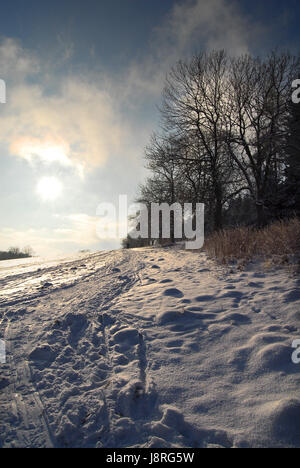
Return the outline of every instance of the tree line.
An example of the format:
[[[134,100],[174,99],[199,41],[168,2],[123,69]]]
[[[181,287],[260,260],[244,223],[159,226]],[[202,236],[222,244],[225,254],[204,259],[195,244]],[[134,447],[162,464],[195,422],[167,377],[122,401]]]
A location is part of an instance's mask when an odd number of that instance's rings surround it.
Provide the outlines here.
[[[3,260],[17,259],[24,258],[28,258],[33,256],[33,251],[31,247],[25,247],[23,250],[17,247],[12,247],[7,251],[0,251],[0,261]]]
[[[217,231],[229,226],[254,225],[261,227],[273,220],[300,215],[300,105],[292,101],[292,84],[300,75],[300,58],[289,53],[272,52],[264,58],[247,55],[232,58],[224,51],[214,51],[210,53],[200,53],[186,61],[179,61],[167,76],[160,107],[161,122],[159,131],[152,135],[151,140],[145,151],[145,159],[150,175],[139,189],[137,201],[149,205],[153,203],[193,203],[205,203],[206,233]]]

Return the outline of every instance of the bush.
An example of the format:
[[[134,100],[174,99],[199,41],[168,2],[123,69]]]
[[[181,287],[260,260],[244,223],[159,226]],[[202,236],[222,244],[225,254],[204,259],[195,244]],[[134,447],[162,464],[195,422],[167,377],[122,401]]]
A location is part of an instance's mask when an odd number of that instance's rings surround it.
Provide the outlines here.
[[[300,218],[294,218],[287,221],[279,221],[268,226],[262,229],[247,227],[224,230],[220,231],[209,236],[205,242],[204,248],[211,256],[215,257],[224,263],[234,260],[249,260],[257,255],[268,256],[283,256],[298,255],[300,252]]]

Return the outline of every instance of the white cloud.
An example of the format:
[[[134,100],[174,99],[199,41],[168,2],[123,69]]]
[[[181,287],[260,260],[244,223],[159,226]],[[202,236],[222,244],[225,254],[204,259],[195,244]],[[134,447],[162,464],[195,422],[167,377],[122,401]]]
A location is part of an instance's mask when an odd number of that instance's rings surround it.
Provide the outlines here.
[[[10,38],[4,38],[0,44],[0,52],[1,78],[5,80],[9,79],[11,81],[9,82],[22,80],[30,75],[35,74],[39,71],[39,62],[34,56],[31,52],[23,48],[21,44],[17,40]]]
[[[257,24],[252,24],[250,20],[242,13],[236,1],[228,0],[190,0],[183,2],[178,2],[174,7],[166,22],[159,30],[159,37],[167,39],[168,44],[173,43],[176,50],[183,54],[190,46],[198,43],[199,46],[207,50],[216,49],[225,49],[231,54],[237,54],[247,52],[251,43],[250,41],[257,36],[260,28]]]
[[[159,97],[167,74],[171,67],[175,65],[177,61],[200,51],[210,51],[214,49],[225,49],[229,54],[234,55],[248,52],[265,32],[261,24],[252,21],[243,14],[236,1],[230,0],[189,0],[176,3],[160,26],[155,28],[153,35],[150,53],[140,63],[132,63],[127,71],[127,78],[122,80],[123,88],[130,98],[134,93],[142,98],[146,95],[151,95]]]
[[[71,215],[61,216],[56,216],[62,220],[63,224],[67,224],[67,226],[62,228],[55,229],[55,233],[60,236],[63,241],[67,243],[73,243],[82,245],[86,246],[100,242],[100,240],[97,235],[96,229],[97,223],[99,219],[95,217],[82,213],[76,213]]]
[[[127,231],[127,223],[123,219],[120,221],[118,217],[118,210],[115,208],[115,216],[108,216],[108,214],[101,216],[90,216],[83,213],[77,213],[69,215],[55,215],[63,222],[70,223],[69,227],[56,230],[55,232],[66,236],[65,242],[85,243],[89,244],[106,240],[120,242],[121,240],[119,237],[120,228],[122,232]]]
[[[44,162],[56,162],[66,166],[72,165],[79,170],[103,165],[111,153],[120,152],[123,144],[127,142],[131,134],[127,124],[120,120],[120,110],[112,98],[99,85],[75,78],[63,79],[61,83],[57,83],[58,88],[53,96],[45,94],[42,84],[38,85],[31,85],[25,84],[15,86],[10,92],[11,97],[0,117],[0,125],[7,144],[11,153],[32,162],[36,157]]]
[[[67,166],[72,166],[81,173],[86,169],[104,165],[112,154],[123,154],[131,159],[133,154],[138,157],[148,135],[148,129],[143,130],[134,112],[138,108],[154,97],[158,98],[163,87],[165,75],[173,64],[192,50],[196,43],[201,49],[226,48],[233,54],[247,51],[250,42],[258,32],[258,26],[250,23],[241,13],[236,3],[229,0],[195,0],[176,3],[161,26],[155,30],[151,50],[140,63],[131,63],[119,76],[95,75],[87,71],[85,76],[61,77],[60,79],[52,75],[48,64],[22,48],[19,43],[11,39],[5,39],[0,46],[0,61],[1,71],[16,80],[10,85],[8,102],[1,113],[0,124],[2,132],[12,154],[33,162],[38,159],[45,163],[55,162]],[[72,56],[73,44],[69,41],[63,59],[66,60]],[[37,84],[28,83],[27,78],[35,76]],[[137,138],[141,146],[135,151]],[[129,110],[126,120],[122,116],[126,115],[125,109]]]

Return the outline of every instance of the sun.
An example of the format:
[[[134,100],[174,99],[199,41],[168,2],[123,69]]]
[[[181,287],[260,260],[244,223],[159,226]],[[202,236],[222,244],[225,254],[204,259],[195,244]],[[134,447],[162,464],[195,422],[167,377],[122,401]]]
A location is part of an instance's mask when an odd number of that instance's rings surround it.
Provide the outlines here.
[[[53,201],[60,197],[63,189],[61,182],[55,177],[51,176],[53,177],[44,177],[40,179],[37,185],[37,194],[45,201]]]

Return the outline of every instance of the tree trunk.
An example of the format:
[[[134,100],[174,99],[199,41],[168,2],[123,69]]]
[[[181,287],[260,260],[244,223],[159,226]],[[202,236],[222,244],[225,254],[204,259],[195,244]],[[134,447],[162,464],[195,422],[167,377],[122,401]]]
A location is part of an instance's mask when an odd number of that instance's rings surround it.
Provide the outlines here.
[[[217,184],[215,187],[215,198],[214,219],[214,228],[217,232],[223,228],[223,210],[222,193],[222,189]]]
[[[264,207],[263,203],[259,201],[257,201],[256,204],[257,222],[257,226],[260,227],[264,227],[266,224],[266,219]]]

